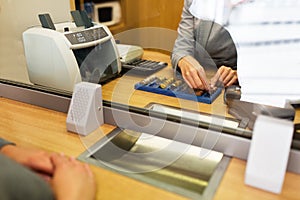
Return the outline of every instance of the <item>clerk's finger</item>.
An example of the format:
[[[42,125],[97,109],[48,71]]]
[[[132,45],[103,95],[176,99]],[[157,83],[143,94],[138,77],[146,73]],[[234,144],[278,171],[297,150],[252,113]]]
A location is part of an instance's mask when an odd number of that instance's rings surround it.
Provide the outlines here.
[[[182,76],[185,81],[190,88],[193,88],[192,84],[189,82],[189,78],[187,76],[190,74],[182,73]]]
[[[202,86],[197,88],[200,88],[198,89],[207,90],[207,92],[210,88],[209,83],[207,79],[206,74],[203,68],[202,68],[200,69],[199,69],[197,73],[198,73],[198,76],[201,81]]]
[[[199,78],[198,72],[195,71],[194,73],[190,73],[188,77],[189,77],[188,81],[189,80],[191,84],[193,89],[198,89],[205,90],[205,86],[202,81],[201,78],[200,76]]]
[[[232,70],[227,74],[226,78],[225,76],[223,82],[225,86],[229,84],[230,81],[235,79],[236,74],[235,71]]]

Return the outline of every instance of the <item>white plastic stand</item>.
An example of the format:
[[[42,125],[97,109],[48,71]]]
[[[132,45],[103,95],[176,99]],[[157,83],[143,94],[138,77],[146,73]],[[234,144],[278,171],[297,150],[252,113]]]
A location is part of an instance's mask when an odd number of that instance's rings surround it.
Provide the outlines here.
[[[74,88],[72,97],[68,113],[66,122],[67,130],[82,135],[87,135],[95,130],[104,123],[103,115],[102,102],[102,90],[101,85],[92,83],[85,82],[81,82],[76,84]]]
[[[252,139],[247,162],[245,178],[245,183],[254,187],[258,188],[275,193],[281,193],[282,187],[284,180],[291,145],[294,127],[293,122],[281,119],[271,117],[267,116],[259,115],[257,118],[254,126]]]

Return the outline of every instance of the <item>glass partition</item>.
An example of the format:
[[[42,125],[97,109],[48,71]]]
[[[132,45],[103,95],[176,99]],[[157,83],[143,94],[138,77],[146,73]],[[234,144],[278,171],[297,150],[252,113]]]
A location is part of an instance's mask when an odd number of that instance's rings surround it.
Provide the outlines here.
[[[63,62],[80,64],[81,69],[75,67],[72,73],[74,84],[82,78],[82,70],[94,79],[90,82],[97,82],[102,74],[108,74],[119,72],[113,78],[101,82],[103,89],[103,99],[107,102],[111,102],[146,109],[154,103],[168,107],[174,107],[219,116],[211,119],[213,123],[221,123],[213,120],[234,118],[228,114],[227,106],[224,102],[223,93],[224,86],[221,85],[221,92],[207,102],[203,101],[197,97],[197,91],[191,90],[188,96],[172,91],[171,94],[161,95],[160,91],[147,91],[147,87],[140,87],[151,75],[155,75],[156,84],[167,83],[169,87],[178,84],[177,78],[181,78],[180,84],[185,85],[179,70],[174,70],[172,66],[175,62],[171,57],[177,36],[183,9],[186,18],[190,20],[190,24],[181,24],[182,31],[192,28],[193,37],[198,37],[199,42],[191,43],[195,49],[192,53],[197,59],[202,61],[207,74],[208,79],[213,78],[219,66],[215,58],[226,55],[237,56],[231,63],[233,69],[238,66],[239,83],[242,87],[242,99],[262,103],[272,103],[272,105],[282,105],[286,99],[299,99],[298,81],[300,76],[297,69],[299,62],[299,45],[300,39],[298,34],[300,17],[297,10],[300,5],[298,1],[227,1],[223,4],[205,3],[201,6],[195,1],[173,0],[161,0],[75,1],[73,5],[67,0],[38,1],[34,0],[22,2],[18,1],[0,0],[0,21],[3,26],[0,31],[0,78],[4,81],[27,84],[31,87],[70,96],[73,92],[63,87],[50,86],[43,84],[47,78],[56,84],[59,76],[63,73],[49,68],[53,65],[57,65],[70,49],[53,46],[52,41],[39,50],[31,43],[32,47],[41,58],[41,63],[45,63],[46,69],[51,73],[56,75],[48,77],[38,76],[43,81],[37,82],[29,76],[33,72],[28,67],[28,63],[39,59],[26,58],[24,42],[22,35],[25,31],[35,26],[40,26],[38,14],[49,13],[60,35],[70,32],[70,38],[75,30],[78,34],[75,42],[69,38],[58,42],[58,44],[68,43],[76,57],[69,57]],[[119,70],[118,56],[113,57],[100,56],[99,52],[105,53],[110,52],[110,56],[114,53],[120,53],[117,43],[142,47],[134,50],[127,46],[125,51],[132,53],[135,57],[159,62],[168,64],[160,70],[146,73],[136,73],[132,71],[123,71]],[[107,29],[94,29],[88,33],[74,25],[70,26],[64,23],[74,21],[69,11],[75,6],[86,10],[87,16],[107,27],[112,35],[112,45],[104,45],[110,38]],[[84,34],[94,34],[102,39],[103,45],[95,45],[91,48],[80,46],[80,40],[86,40]],[[90,59],[107,58],[106,63],[109,70],[89,70],[91,63],[85,60],[88,54]],[[276,91],[268,88],[265,79],[276,85]],[[65,76],[60,84],[65,86],[69,77]],[[277,87],[278,80],[287,87]],[[57,59],[49,60],[44,59],[45,55],[48,59],[54,57]],[[101,60],[97,64],[101,65],[105,61]],[[178,43],[179,49],[185,47]],[[236,48],[227,47],[233,44]],[[183,37],[183,41],[191,39]],[[218,53],[225,48],[222,54]],[[285,70],[281,67],[276,66],[285,66]],[[203,115],[198,118],[203,119]]]

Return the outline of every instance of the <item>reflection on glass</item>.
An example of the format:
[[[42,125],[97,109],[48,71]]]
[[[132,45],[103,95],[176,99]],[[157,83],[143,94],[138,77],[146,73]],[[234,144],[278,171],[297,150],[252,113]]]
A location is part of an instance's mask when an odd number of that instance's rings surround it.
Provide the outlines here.
[[[184,1],[188,2],[189,8],[185,11],[190,12],[198,18],[211,20],[223,26],[231,35],[237,47],[238,57],[238,70],[239,82],[242,86],[242,93],[245,100],[271,103],[276,106],[281,105],[286,101],[282,97],[293,99],[299,98],[300,91],[299,84],[300,73],[297,69],[300,61],[298,55],[300,43],[299,33],[300,15],[298,11],[300,6],[299,1],[295,0],[286,1],[282,0],[245,0],[204,1],[182,0],[178,4],[174,4],[172,0],[163,0],[158,3],[140,0],[133,6],[129,1],[119,1],[118,6],[111,5],[111,9],[104,9],[99,11],[99,3],[92,4],[91,14],[95,14],[95,8],[97,8],[98,20],[105,19],[104,23],[114,21],[114,24],[107,24],[116,39],[123,43],[137,45],[147,49],[157,49],[169,55],[173,48],[182,11]],[[70,1],[66,0],[62,1],[38,1],[34,0],[21,2],[17,1],[1,0],[0,11],[0,22],[4,28],[0,29],[0,78],[31,84],[27,68],[22,37],[22,33],[30,27],[40,25],[37,14],[49,12],[55,23],[68,22],[72,21],[70,13]],[[132,38],[126,36],[137,30]],[[115,14],[117,9],[121,9],[121,15]],[[191,5],[202,8],[194,10]],[[112,100],[111,96],[106,100]],[[267,80],[269,84],[265,84]]]

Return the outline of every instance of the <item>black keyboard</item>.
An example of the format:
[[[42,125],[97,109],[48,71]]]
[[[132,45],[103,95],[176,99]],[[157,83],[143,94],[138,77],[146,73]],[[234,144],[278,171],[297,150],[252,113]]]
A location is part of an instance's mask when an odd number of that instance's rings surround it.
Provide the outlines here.
[[[129,63],[122,63],[122,73],[128,73],[126,72],[134,73],[142,75],[147,75],[152,74],[160,70],[168,65],[167,63],[163,62],[156,61],[143,59],[139,59]]]

